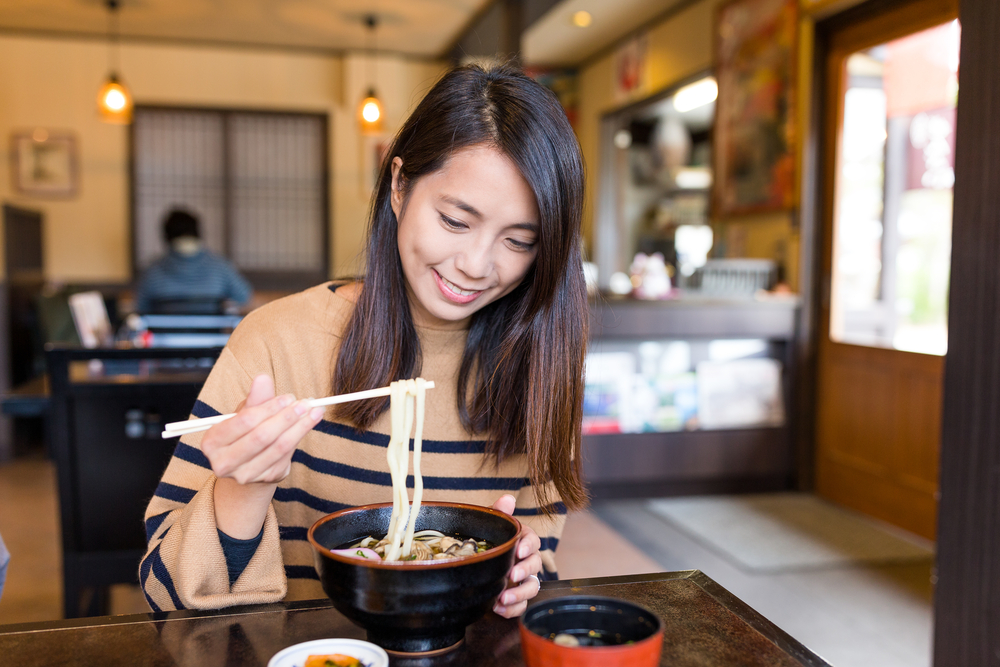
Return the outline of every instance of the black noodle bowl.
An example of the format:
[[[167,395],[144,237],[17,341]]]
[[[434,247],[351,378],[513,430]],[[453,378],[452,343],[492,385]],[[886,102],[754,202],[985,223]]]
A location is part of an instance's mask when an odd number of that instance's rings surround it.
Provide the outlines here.
[[[514,561],[514,547],[521,529],[517,519],[490,508],[459,504],[427,502],[422,504],[416,523],[416,530],[434,529],[446,534],[470,535],[496,545],[491,549],[463,558],[415,561],[385,561],[353,557],[331,552],[338,546],[355,544],[365,536],[386,534],[392,509],[391,503],[345,509],[322,518],[310,528],[308,538],[316,553],[317,567],[324,590],[338,610],[367,631],[369,640],[390,651],[408,653],[432,652],[451,648],[463,639],[466,627],[490,610],[505,586],[507,575]]]

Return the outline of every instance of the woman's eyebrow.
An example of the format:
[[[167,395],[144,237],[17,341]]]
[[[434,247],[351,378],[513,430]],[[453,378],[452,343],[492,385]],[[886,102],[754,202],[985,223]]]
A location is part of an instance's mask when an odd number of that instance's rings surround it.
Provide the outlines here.
[[[440,199],[446,203],[456,207],[480,219],[484,218],[483,214],[471,205],[459,199],[446,195],[441,195]],[[536,233],[538,232],[538,224],[533,222],[522,222],[509,225],[509,228],[524,229],[524,230]]]
[[[484,216],[475,208],[471,205],[463,201],[448,195],[441,195],[440,199],[447,203],[456,207],[472,215],[477,218],[482,219]]]

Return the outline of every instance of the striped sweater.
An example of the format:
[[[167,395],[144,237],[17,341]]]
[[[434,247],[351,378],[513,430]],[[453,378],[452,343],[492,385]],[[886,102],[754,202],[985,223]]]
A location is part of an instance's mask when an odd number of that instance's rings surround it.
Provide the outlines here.
[[[213,492],[216,479],[200,446],[202,433],[181,437],[145,515],[148,549],[140,565],[140,582],[153,611],[188,608],[209,609],[237,605],[323,597],[306,533],[310,525],[326,514],[349,506],[391,501],[391,480],[386,459],[389,428],[388,411],[366,432],[334,421],[331,407],[326,415],[301,442],[293,456],[290,475],[278,485],[265,520],[260,546],[238,579],[230,586],[225,558],[216,527]],[[247,394],[253,378],[265,372],[273,378],[277,394],[291,393],[301,398],[329,395],[339,345],[354,304],[331,284],[324,284],[271,303],[249,314],[236,329],[201,391],[191,415],[201,418],[234,411]],[[436,383],[427,395],[422,463],[425,500],[454,501],[490,506],[505,492],[517,498],[515,516],[539,533],[546,578],[556,578],[554,554],[565,519],[565,506],[557,502],[552,518],[544,518],[527,477],[527,464],[523,456],[512,457],[498,466],[484,455],[483,440],[464,431],[457,410],[457,377],[467,332],[417,328],[422,350],[421,376]]]

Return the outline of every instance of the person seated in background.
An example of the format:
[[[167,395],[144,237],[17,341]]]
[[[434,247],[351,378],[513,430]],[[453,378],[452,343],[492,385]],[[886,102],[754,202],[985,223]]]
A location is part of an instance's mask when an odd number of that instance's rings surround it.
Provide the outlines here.
[[[164,237],[170,249],[167,254],[149,267],[140,280],[135,292],[135,310],[140,313],[165,312],[164,303],[172,304],[169,310],[174,313],[185,312],[184,305],[187,301],[192,308],[186,312],[205,312],[205,304],[210,303],[215,310],[223,300],[230,300],[240,305],[248,303],[252,295],[252,288],[243,276],[225,259],[207,250],[201,241],[198,220],[192,213],[181,209],[173,209],[168,213],[163,226]]]

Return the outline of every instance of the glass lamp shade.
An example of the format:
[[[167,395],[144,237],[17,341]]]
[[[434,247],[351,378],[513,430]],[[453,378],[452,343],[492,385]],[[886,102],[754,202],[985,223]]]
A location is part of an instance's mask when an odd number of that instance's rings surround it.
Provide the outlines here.
[[[98,108],[102,118],[105,122],[121,124],[127,124],[132,121],[133,101],[130,91],[112,74],[99,90],[97,98]]]
[[[370,90],[367,96],[361,102],[358,113],[360,127],[362,134],[376,134],[381,133],[383,113],[381,104],[375,94],[374,90]]]

